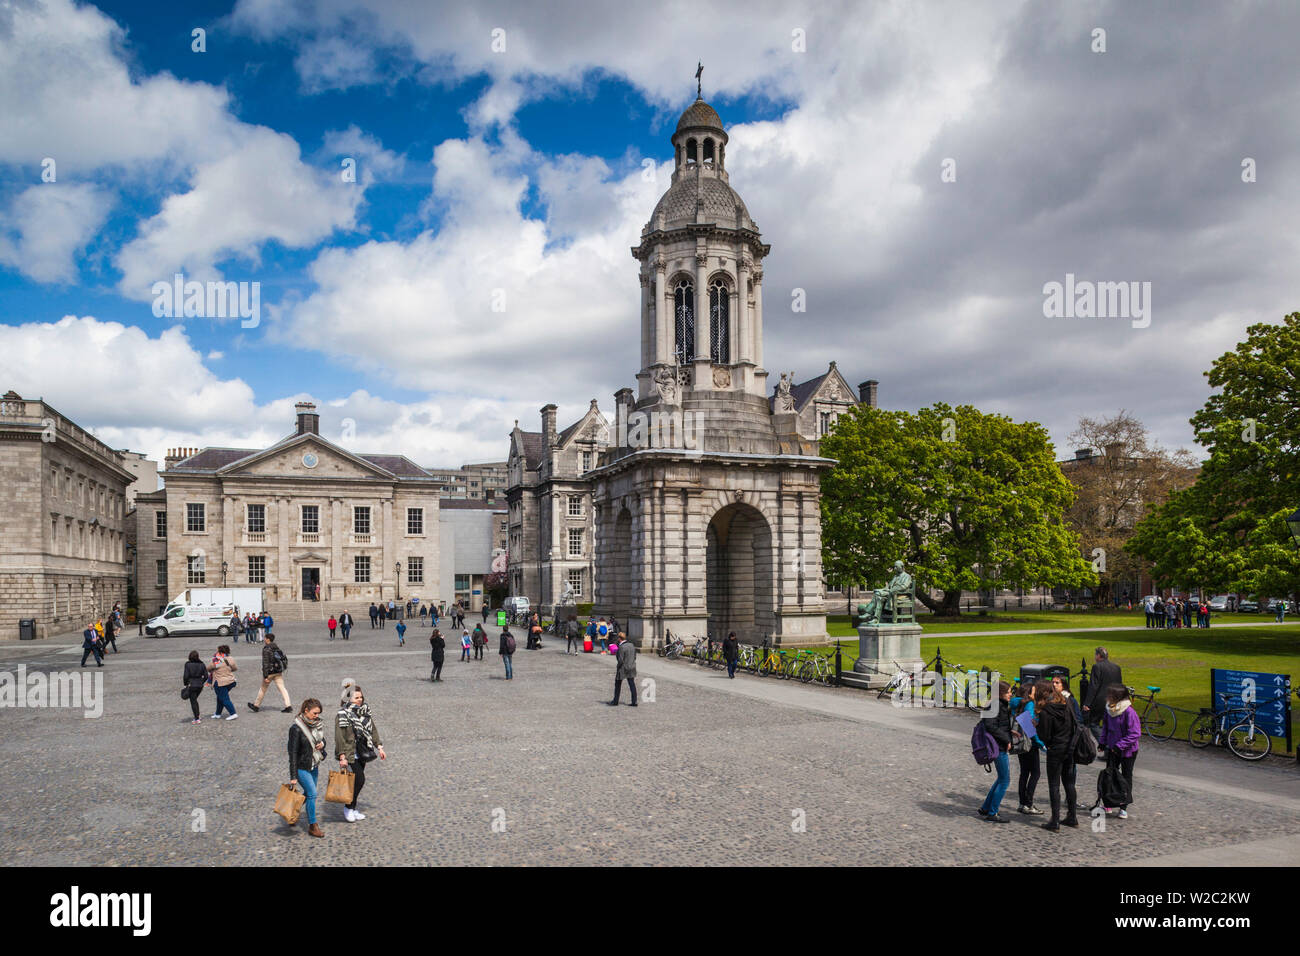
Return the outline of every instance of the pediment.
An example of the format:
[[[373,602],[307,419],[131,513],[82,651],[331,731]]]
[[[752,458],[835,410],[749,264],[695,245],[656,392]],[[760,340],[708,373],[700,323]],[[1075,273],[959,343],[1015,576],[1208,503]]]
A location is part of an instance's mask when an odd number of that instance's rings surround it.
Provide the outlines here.
[[[858,404],[858,397],[850,388],[847,383],[837,369],[833,369],[826,376],[812,397],[812,401],[832,402],[846,404]]]
[[[342,480],[351,479],[374,479],[391,480],[394,476],[383,469],[340,448],[316,436],[300,436],[295,439],[267,449],[259,454],[235,463],[221,472],[224,476],[275,477],[288,476]]]

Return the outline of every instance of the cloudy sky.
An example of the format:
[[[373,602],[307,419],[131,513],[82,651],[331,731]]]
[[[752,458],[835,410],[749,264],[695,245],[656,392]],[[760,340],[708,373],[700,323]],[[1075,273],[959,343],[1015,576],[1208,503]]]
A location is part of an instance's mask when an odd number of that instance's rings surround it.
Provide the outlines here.
[[[613,391],[633,384],[639,358],[637,265],[628,252],[669,180],[672,126],[695,95],[695,62],[704,61],[704,94],[728,125],[730,178],[771,245],[764,285],[767,366],[805,380],[835,360],[852,384],[878,378],[882,406],[912,409],[940,400],[1044,422],[1063,456],[1075,420],[1130,409],[1168,445],[1190,444],[1189,418],[1208,394],[1202,371],[1250,325],[1300,308],[1295,282],[1300,205],[1294,38],[1300,34],[1300,6],[1287,2],[895,2],[438,3],[413,0],[246,0],[181,4],[0,0],[0,389],[43,398],[111,444],[160,456],[169,445],[265,445],[291,430],[293,402],[309,396],[322,405],[322,432],[359,452],[401,452],[428,466],[504,458],[512,421],[537,429],[539,406],[554,400],[566,425],[595,397],[611,415]],[[154,286],[180,272],[190,279],[260,283],[260,320],[156,316]],[[1044,284],[1076,280],[1151,283],[1150,320],[1044,316]],[[791,311],[795,289],[805,290],[807,313]]]

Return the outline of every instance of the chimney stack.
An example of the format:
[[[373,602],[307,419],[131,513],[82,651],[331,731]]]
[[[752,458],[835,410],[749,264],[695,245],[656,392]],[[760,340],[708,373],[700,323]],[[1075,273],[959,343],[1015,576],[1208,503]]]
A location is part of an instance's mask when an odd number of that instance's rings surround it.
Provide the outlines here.
[[[548,454],[553,450],[557,442],[557,430],[556,423],[557,405],[549,404],[540,409],[542,419],[544,448]]]
[[[310,434],[319,435],[319,415],[315,412],[316,407],[314,403],[305,401],[296,403],[296,435]]]
[[[1075,460],[1090,460],[1093,456],[1093,450],[1090,448],[1081,448],[1075,450]]]
[[[1123,456],[1123,451],[1124,447],[1122,442],[1114,442],[1109,444],[1105,448],[1105,452],[1106,456],[1118,459]]]
[[[864,404],[873,409],[877,407],[877,396],[878,380],[869,380],[859,385],[859,393],[860,403]]]

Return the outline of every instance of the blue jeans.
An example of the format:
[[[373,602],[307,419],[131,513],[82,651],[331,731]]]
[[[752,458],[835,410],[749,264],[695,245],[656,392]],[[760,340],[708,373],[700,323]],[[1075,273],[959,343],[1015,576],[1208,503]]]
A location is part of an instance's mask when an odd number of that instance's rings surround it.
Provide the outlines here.
[[[738,661],[738,659],[729,659],[727,662],[727,671],[729,677],[734,677]]]
[[[225,686],[213,685],[217,698],[217,708],[214,715],[220,715],[223,709],[228,709],[231,714],[235,714],[235,709],[230,699],[230,692],[237,686],[236,682]]]
[[[502,655],[504,661],[505,669],[506,679],[512,679],[512,655],[504,654],[506,655]]]
[[[981,808],[986,814],[993,815],[999,812],[1001,802],[1009,786],[1010,781],[1009,756],[1006,752],[1000,752],[994,762],[996,767],[997,779],[991,787],[983,803]]]
[[[317,823],[316,814],[316,805],[318,790],[318,777],[319,767],[309,770],[300,768],[297,772],[298,783],[302,786],[306,801],[304,807],[309,825]]]

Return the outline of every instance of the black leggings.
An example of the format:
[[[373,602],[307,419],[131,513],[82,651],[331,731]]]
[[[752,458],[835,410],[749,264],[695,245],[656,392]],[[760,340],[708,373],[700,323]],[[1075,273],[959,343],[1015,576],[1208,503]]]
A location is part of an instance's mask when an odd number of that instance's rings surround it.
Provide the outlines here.
[[[443,661],[437,661],[432,663],[431,680],[439,679],[443,665]]]
[[[1137,755],[1135,752],[1132,756],[1120,756],[1119,761],[1119,768],[1122,776],[1128,785],[1130,796],[1132,795],[1133,777],[1133,770]],[[1126,809],[1129,804],[1123,804],[1119,809]]]
[[[365,762],[360,760],[354,760],[350,768],[354,775],[353,787],[354,791],[353,800],[344,806],[355,811],[359,795],[365,783]]]
[[[1049,752],[1046,760],[1050,795],[1051,813],[1051,822],[1058,822],[1062,819],[1060,815],[1060,786],[1064,784],[1067,811],[1066,818],[1071,819],[1076,817],[1077,794],[1075,785],[1076,779],[1076,767],[1071,754],[1054,755]]]
[[[1040,751],[1036,748],[1028,753],[1018,754],[1019,768],[1018,791],[1020,807],[1032,807],[1036,788],[1041,776]]]
[[[201,687],[197,689],[191,689],[188,699],[193,713],[193,717],[196,721],[200,719],[199,697],[201,693]]]
[[[474,649],[474,659],[479,660],[483,659],[483,644],[477,644]]]

